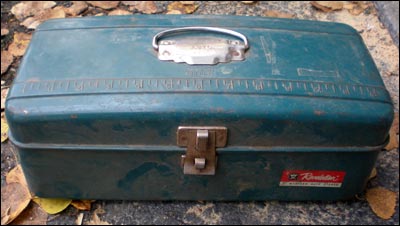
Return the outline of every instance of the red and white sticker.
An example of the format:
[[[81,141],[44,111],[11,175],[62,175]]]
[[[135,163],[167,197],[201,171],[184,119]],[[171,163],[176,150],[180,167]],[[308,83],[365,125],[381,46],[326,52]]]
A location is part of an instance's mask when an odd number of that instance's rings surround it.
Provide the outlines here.
[[[346,173],[343,171],[332,171],[310,170],[284,170],[280,182],[280,186],[290,186],[313,187],[333,187],[337,188],[341,187],[344,177]]]

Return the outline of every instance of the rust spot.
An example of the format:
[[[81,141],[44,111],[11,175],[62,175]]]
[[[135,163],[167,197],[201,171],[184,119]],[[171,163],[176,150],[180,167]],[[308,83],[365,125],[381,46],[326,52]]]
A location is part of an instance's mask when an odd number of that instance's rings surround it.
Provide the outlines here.
[[[71,115],[70,117],[71,119],[75,119],[79,117],[76,115]]]
[[[321,111],[314,111],[314,114],[320,116],[325,114],[327,112]]]

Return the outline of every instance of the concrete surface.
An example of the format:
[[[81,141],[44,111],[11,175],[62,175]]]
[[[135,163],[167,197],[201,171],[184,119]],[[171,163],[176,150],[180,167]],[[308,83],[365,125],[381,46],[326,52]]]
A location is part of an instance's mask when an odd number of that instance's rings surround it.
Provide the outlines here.
[[[391,35],[393,39],[397,46],[399,46],[399,1],[375,1],[374,3],[376,7],[378,10],[378,14],[380,19],[387,28],[388,28]]]
[[[73,224],[77,217],[78,213],[84,213],[83,225],[87,223],[92,217],[93,210],[100,207],[106,211],[99,218],[112,224],[266,224],[369,224],[373,225],[382,224],[399,224],[399,203],[397,198],[396,212],[390,220],[382,220],[372,212],[366,201],[362,200],[357,200],[334,202],[280,202],[276,201],[256,202],[178,202],[174,201],[164,202],[116,201],[96,201],[91,211],[79,211],[71,206],[61,213],[48,217],[48,224],[57,225]],[[399,108],[399,92],[398,48],[394,45],[387,29],[380,25],[375,9],[369,9],[358,16],[353,16],[345,10],[335,12],[325,13],[316,10],[307,2],[259,2],[248,5],[238,2],[204,2],[196,1],[200,6],[194,14],[221,14],[258,16],[263,15],[264,10],[277,10],[282,12],[295,14],[295,18],[302,19],[342,22],[349,24],[358,30],[362,36],[373,58],[392,97],[397,112]],[[382,186],[399,194],[399,149],[381,152],[376,164],[378,176],[370,181],[366,187]],[[8,141],[1,145],[1,184],[4,185],[4,178],[8,171],[16,165],[15,147]],[[2,2],[2,23],[17,24],[8,12],[13,3],[9,5]],[[2,78],[12,79],[19,64],[18,58],[7,74],[3,74]],[[3,40],[12,37],[12,32],[24,30],[20,26],[10,28],[10,34],[2,38],[2,50],[3,48]],[[164,13],[169,2],[158,2],[157,4]],[[70,4],[67,2],[58,2],[58,4]]]

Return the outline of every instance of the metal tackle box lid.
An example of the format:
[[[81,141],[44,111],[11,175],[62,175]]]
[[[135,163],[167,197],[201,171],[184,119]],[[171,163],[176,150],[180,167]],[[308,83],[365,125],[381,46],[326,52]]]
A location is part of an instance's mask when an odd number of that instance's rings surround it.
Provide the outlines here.
[[[247,148],[280,147],[361,147],[381,145],[385,143],[393,116],[392,102],[376,67],[359,34],[350,26],[336,23],[255,17],[196,15],[137,15],[133,16],[98,17],[49,20],[38,27],[32,38],[7,99],[6,112],[13,142],[24,147],[34,146],[103,145],[107,146],[142,145],[177,146],[177,127],[194,126],[225,127],[228,133],[227,146]]]

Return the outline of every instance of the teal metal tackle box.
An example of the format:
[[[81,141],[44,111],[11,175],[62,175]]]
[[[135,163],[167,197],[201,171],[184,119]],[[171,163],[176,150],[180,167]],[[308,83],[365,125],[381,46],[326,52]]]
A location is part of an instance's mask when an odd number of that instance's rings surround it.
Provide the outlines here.
[[[76,199],[177,200],[335,200],[349,199],[362,192],[380,151],[388,140],[388,131],[393,119],[393,106],[389,94],[369,53],[357,31],[347,25],[335,23],[254,17],[199,15],[164,15],[142,16],[95,17],[50,20],[37,27],[24,57],[6,102],[6,115],[10,128],[10,139],[18,149],[19,157],[31,191],[42,197],[66,197]]]

